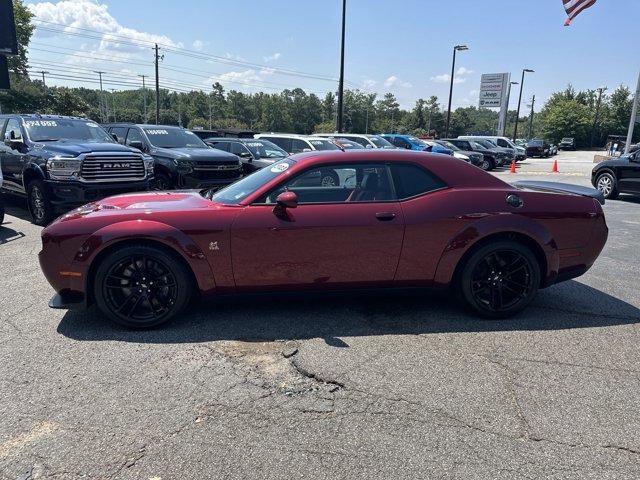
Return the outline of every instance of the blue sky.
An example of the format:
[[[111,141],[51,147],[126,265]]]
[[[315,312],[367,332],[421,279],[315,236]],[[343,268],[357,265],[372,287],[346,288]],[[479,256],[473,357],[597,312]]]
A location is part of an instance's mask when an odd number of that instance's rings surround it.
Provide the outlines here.
[[[459,54],[453,106],[477,105],[481,73],[512,72],[512,80],[518,80],[523,67],[537,70],[526,78],[524,100],[535,94],[539,106],[553,92],[571,83],[579,89],[607,86],[611,90],[620,84],[635,85],[640,63],[638,44],[640,4],[637,0],[602,0],[579,16],[570,28],[562,26],[565,17],[561,0],[395,0],[348,0],[346,74],[349,85],[380,94],[389,91],[395,93],[403,107],[411,107],[417,98],[437,95],[443,105],[447,100],[452,45],[467,43],[471,50]],[[158,0],[52,0],[48,2],[26,1],[49,30],[37,30],[30,56],[34,69],[51,71],[47,84],[96,86],[86,81],[52,77],[66,75],[94,78],[93,70],[105,70],[105,88],[127,88],[119,83],[138,82],[137,74],[153,75],[151,49],[117,42],[128,37],[142,42],[155,41],[194,52],[219,56],[240,63],[230,64],[218,59],[196,58],[166,49],[160,78],[184,90],[198,85],[205,89],[214,80],[220,80],[227,89],[273,92],[292,85],[320,94],[336,88],[332,81],[283,74],[276,69],[286,69],[336,78],[338,73],[341,0],[223,0],[209,1],[183,0],[170,2]],[[72,25],[85,30],[66,30],[97,38],[56,33],[61,24]]]

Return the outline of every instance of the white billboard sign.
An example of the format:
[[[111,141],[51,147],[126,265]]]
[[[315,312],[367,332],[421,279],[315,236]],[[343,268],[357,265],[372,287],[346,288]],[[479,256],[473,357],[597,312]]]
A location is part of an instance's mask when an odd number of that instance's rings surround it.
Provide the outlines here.
[[[483,74],[481,77],[481,82],[479,98],[479,106],[482,108],[500,108],[500,119],[498,129],[498,133],[503,135],[505,130],[506,122],[508,95],[508,89],[510,85],[510,73],[499,73],[497,74]]]

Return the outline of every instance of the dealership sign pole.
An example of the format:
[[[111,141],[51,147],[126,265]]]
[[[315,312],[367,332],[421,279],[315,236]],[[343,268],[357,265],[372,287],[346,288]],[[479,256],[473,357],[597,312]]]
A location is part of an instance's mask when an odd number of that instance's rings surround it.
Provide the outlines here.
[[[498,128],[499,135],[504,135],[506,127],[506,120],[508,108],[507,98],[510,85],[510,73],[499,73],[497,74],[482,74],[481,81],[479,103],[479,108],[500,108],[500,114]]]

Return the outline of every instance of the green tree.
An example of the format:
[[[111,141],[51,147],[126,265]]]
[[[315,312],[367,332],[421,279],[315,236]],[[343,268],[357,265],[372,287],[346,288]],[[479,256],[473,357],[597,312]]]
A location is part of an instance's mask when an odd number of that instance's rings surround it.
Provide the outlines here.
[[[23,4],[22,0],[13,0],[14,15],[15,19],[17,43],[18,43],[18,54],[8,58],[8,64],[10,71],[22,75],[27,75],[28,61],[27,49],[35,27],[32,23],[33,13]]]

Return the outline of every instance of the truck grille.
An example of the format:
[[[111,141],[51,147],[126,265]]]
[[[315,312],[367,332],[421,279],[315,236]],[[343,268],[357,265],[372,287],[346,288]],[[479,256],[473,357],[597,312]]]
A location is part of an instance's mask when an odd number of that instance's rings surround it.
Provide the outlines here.
[[[80,175],[83,180],[90,182],[105,182],[128,181],[141,180],[145,178],[145,166],[142,157],[138,155],[88,155],[83,159]]]

